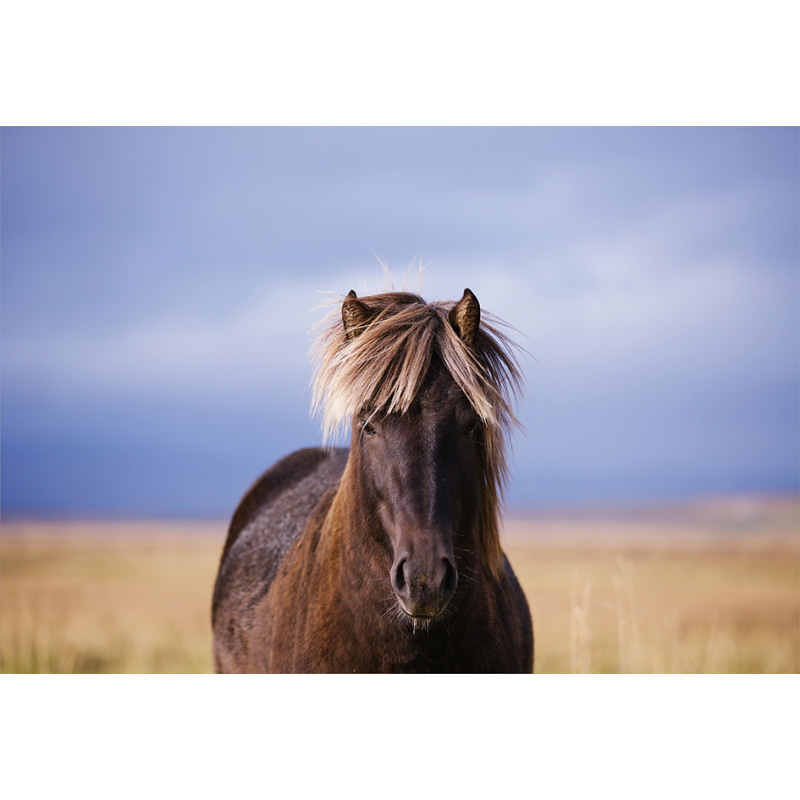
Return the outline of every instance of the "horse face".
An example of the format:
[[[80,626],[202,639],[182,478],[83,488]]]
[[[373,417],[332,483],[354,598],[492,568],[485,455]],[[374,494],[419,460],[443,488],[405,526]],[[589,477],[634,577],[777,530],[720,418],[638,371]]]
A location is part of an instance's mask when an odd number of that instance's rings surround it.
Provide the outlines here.
[[[480,490],[480,463],[478,452],[481,442],[481,424],[463,393],[439,362],[435,359],[418,400],[405,414],[365,413],[355,419],[353,438],[381,522],[392,549],[391,585],[403,611],[413,618],[432,619],[442,614],[455,591],[458,581],[456,550],[477,552],[478,543],[469,541],[470,534],[477,537],[476,517]]]

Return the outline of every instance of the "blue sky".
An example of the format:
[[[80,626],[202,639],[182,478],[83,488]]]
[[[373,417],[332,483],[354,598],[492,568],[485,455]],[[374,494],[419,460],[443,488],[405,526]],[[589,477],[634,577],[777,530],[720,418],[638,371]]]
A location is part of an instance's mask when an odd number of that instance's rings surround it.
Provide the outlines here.
[[[253,478],[285,452],[319,442],[319,425],[309,417],[309,332],[329,291],[380,291],[384,280],[376,256],[387,261],[399,286],[415,258],[426,264],[421,293],[428,299],[458,298],[468,285],[485,307],[517,328],[530,357],[524,362],[528,393],[518,412],[527,431],[515,440],[509,507],[518,508],[674,499],[723,492],[797,491],[800,376],[798,129],[765,128],[484,128],[4,128],[1,133],[2,510],[7,513],[227,516]],[[408,288],[419,288],[414,270]]]

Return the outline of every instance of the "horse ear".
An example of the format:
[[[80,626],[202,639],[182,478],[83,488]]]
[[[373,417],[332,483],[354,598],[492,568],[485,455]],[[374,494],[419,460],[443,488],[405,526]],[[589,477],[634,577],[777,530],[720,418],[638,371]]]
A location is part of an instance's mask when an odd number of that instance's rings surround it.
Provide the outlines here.
[[[346,335],[348,339],[353,339],[360,334],[372,319],[374,315],[367,306],[358,299],[354,290],[351,290],[346,297],[342,306],[342,319]]]
[[[480,325],[480,306],[476,296],[466,287],[462,299],[451,310],[449,314],[450,323],[458,335],[467,347],[472,347]]]

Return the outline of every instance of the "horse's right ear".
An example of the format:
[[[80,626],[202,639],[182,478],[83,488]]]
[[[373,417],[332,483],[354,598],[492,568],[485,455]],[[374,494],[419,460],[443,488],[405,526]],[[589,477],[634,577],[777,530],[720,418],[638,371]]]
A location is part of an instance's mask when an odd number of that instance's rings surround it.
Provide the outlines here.
[[[353,339],[360,334],[372,319],[374,315],[367,306],[358,299],[354,290],[351,290],[348,294],[343,302],[342,309],[342,319],[346,335],[348,339]]]
[[[449,318],[452,326],[458,335],[467,347],[472,347],[476,337],[480,323],[480,306],[476,297],[470,289],[466,288],[460,301],[450,311]]]

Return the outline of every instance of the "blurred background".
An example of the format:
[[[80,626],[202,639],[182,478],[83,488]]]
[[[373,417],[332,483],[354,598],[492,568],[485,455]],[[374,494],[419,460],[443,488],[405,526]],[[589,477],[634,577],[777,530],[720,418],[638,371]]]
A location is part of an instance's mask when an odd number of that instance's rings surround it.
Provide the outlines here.
[[[527,433],[516,437],[508,507],[521,509],[665,500],[726,492],[797,492],[799,419],[798,129],[680,128],[5,128],[2,136],[2,514],[227,517],[249,483],[284,452],[320,442],[319,425],[309,418],[309,332],[330,292],[374,292],[385,288],[379,258],[388,264],[397,287],[420,288],[427,299],[457,299],[468,285],[488,309],[518,329],[529,393],[518,413]]]
[[[518,415],[525,428],[514,440],[506,541],[538,622],[539,671],[797,671],[797,518],[800,369],[799,129],[795,128],[5,128],[0,132],[2,401],[3,671],[206,671],[211,667],[208,602],[227,520],[248,485],[282,454],[320,442],[319,425],[310,416],[310,331],[334,293],[384,291],[383,261],[398,287],[420,292],[427,299],[458,299],[469,286],[485,308],[517,329],[527,387]],[[688,506],[693,514],[664,523],[663,510]]]

